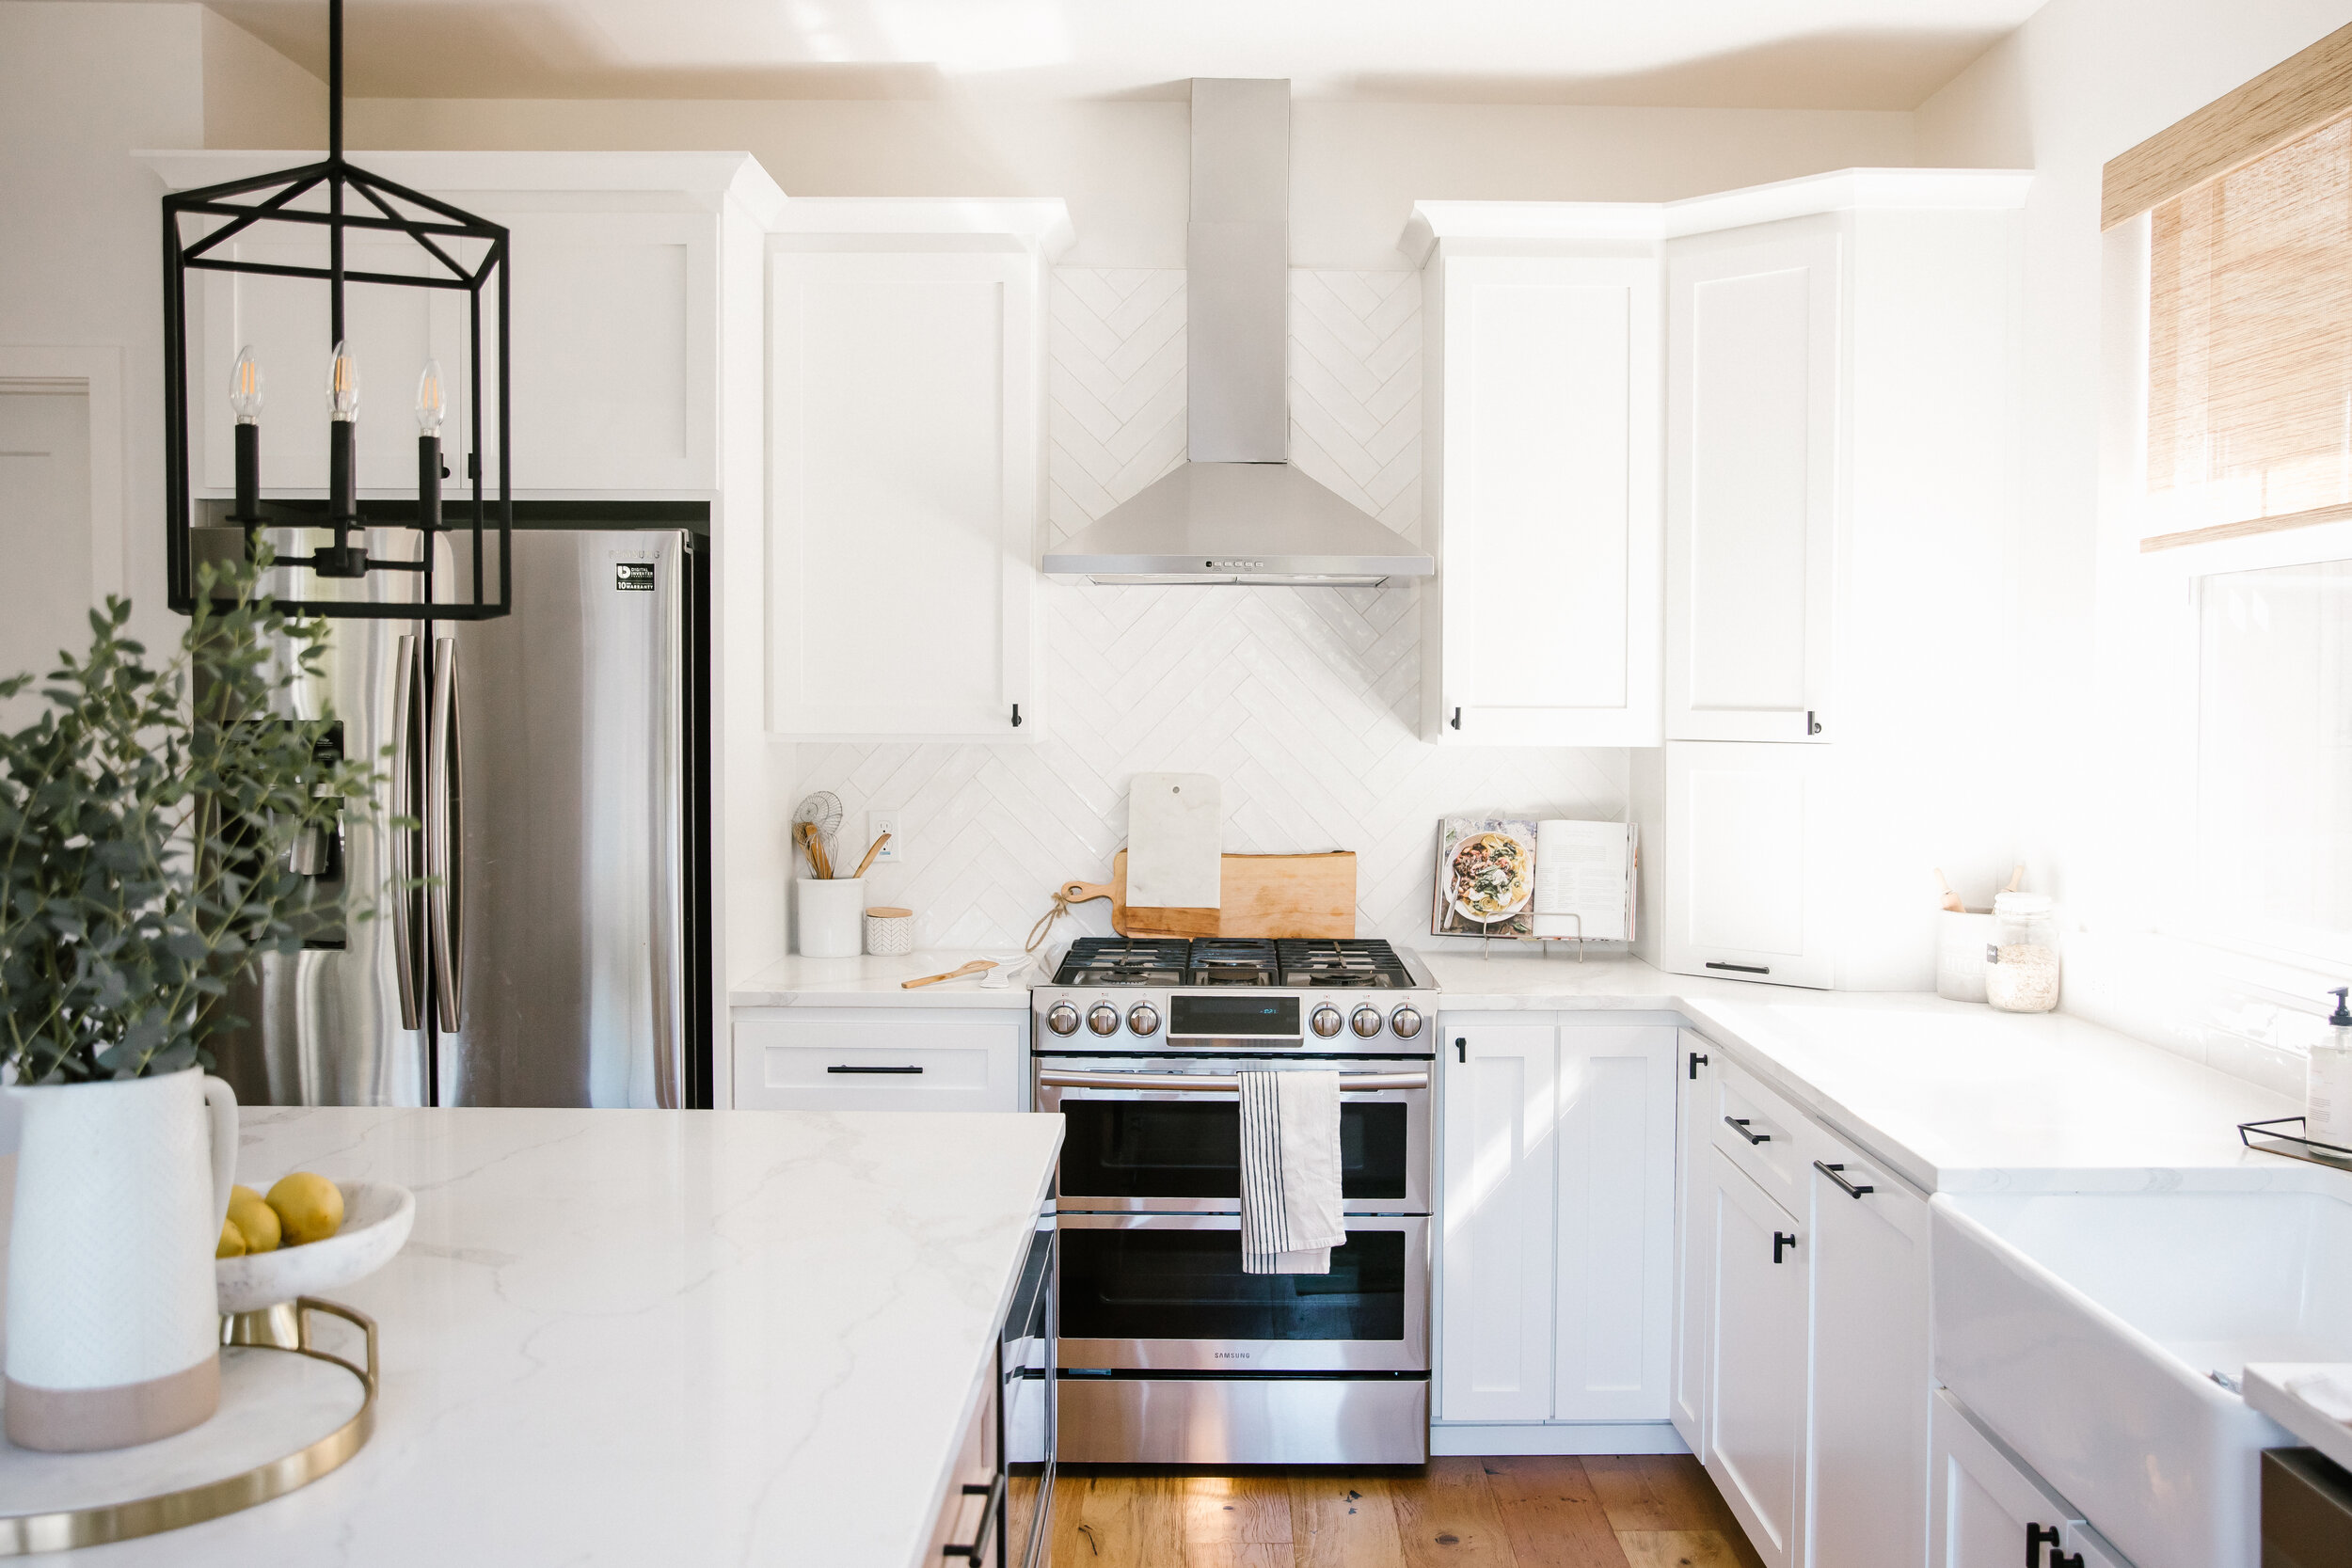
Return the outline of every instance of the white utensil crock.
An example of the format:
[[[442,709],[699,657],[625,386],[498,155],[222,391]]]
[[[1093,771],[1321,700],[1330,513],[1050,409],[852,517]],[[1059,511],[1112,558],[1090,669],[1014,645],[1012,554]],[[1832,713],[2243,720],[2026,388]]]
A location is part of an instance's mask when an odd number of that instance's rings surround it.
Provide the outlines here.
[[[52,1450],[104,1449],[152,1441],[194,1427],[213,1416],[219,1401],[218,1329],[214,1259],[232,1184],[237,1148],[236,1100],[228,1084],[193,1069],[154,1077],[10,1089],[24,1111],[10,1233],[6,1316],[6,1434],[18,1447]]]
[[[866,890],[865,879],[844,878],[826,879],[803,878],[794,881],[799,930],[799,952],[805,957],[845,957],[860,955],[862,943],[861,927]]]

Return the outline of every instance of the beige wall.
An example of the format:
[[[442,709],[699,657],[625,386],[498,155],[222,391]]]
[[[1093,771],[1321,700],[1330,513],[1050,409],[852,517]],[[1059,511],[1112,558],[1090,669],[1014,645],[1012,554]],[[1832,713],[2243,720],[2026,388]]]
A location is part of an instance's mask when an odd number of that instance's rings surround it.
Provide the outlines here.
[[[1182,266],[1188,190],[1188,106],[1182,102],[709,101],[370,100],[350,106],[353,147],[457,149],[740,149],[753,152],[788,193],[803,196],[1062,196],[1071,203],[1077,242],[1067,264],[1104,267]],[[1394,245],[1415,198],[1662,199],[1854,166],[1906,166],[1914,162],[1911,117],[1903,112],[1597,108],[1532,105],[1392,104],[1302,101],[1294,106],[1293,262],[1316,269],[1403,269]]]
[[[327,134],[327,90],[324,82],[245,30],[207,8],[201,8],[203,143],[208,148],[299,149],[324,147]]]

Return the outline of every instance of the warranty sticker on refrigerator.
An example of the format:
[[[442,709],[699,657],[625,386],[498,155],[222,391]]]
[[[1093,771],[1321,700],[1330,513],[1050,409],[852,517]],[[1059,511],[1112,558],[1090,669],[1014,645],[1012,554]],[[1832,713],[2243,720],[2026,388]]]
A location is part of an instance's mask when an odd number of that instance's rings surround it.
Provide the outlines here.
[[[616,591],[654,592],[655,588],[655,563],[648,562],[624,562],[616,563]]]

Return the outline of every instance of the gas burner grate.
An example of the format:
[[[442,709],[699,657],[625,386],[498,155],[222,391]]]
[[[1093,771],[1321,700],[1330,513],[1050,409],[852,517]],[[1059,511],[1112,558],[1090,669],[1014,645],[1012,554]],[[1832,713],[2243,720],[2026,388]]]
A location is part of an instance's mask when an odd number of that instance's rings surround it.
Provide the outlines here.
[[[1390,944],[1382,939],[1295,939],[1276,942],[1281,985],[1304,989],[1331,988],[1409,989],[1414,982]]]
[[[1205,986],[1267,986],[1275,983],[1277,969],[1277,943],[1269,939],[1197,939],[1191,942],[1185,983]]]
[[[1184,984],[1190,942],[1184,939],[1138,939],[1087,937],[1074,942],[1055,974],[1056,985],[1140,986],[1145,985],[1173,986]]]

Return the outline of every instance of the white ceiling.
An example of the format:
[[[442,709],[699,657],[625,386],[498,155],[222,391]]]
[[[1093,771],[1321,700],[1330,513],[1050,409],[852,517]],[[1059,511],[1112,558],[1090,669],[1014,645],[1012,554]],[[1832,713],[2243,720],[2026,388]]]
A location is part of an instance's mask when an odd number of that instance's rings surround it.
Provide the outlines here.
[[[1028,97],[1181,96],[1184,80],[1197,75],[1290,76],[1299,96],[1378,100],[1911,109],[2039,7],[2041,0],[351,0],[347,14],[347,89],[353,97],[924,97],[961,93]],[[323,76],[326,8],[322,0],[216,0],[215,9]]]

